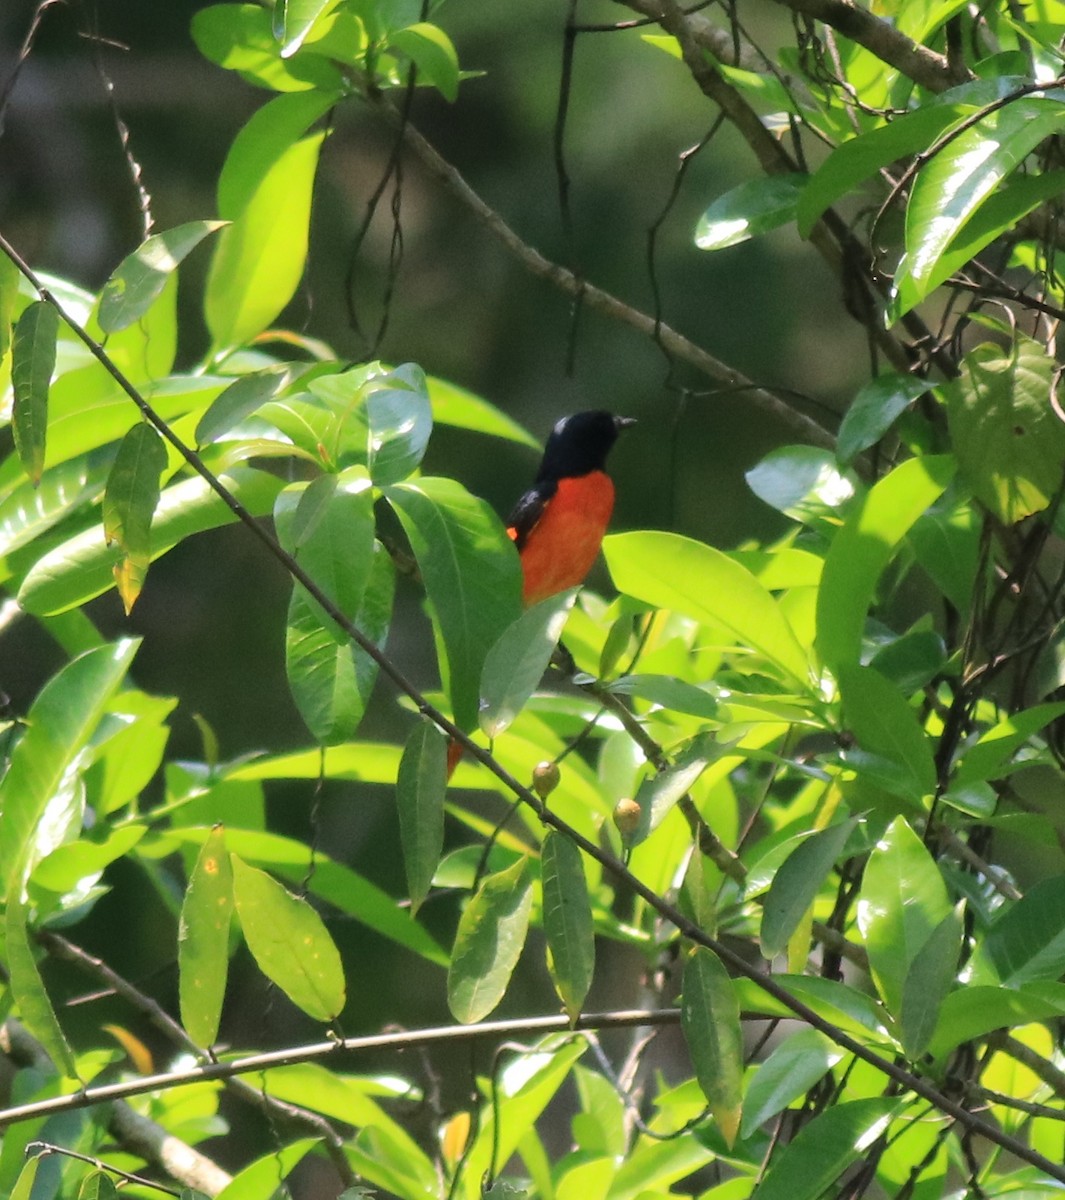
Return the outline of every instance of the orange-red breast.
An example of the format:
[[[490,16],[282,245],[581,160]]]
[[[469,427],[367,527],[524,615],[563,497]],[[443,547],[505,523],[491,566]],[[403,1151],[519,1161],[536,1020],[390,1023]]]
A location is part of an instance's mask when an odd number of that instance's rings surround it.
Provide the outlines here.
[[[529,606],[583,582],[597,556],[613,510],[615,489],[605,470],[606,459],[620,432],[636,421],[597,409],[559,419],[549,436],[534,483],[521,497],[508,517],[508,532],[518,547],[523,573],[523,604]],[[462,756],[462,747],[453,741],[448,747],[448,778]]]

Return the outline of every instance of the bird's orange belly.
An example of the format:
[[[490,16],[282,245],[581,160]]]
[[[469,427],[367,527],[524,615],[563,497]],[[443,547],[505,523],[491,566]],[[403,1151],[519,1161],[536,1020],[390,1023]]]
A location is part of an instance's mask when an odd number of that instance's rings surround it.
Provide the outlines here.
[[[529,534],[521,551],[524,580],[523,602],[527,606],[582,583],[594,563],[611,516],[614,503],[614,486],[605,472],[596,471],[584,476],[559,480],[557,491],[547,504],[544,513]]]

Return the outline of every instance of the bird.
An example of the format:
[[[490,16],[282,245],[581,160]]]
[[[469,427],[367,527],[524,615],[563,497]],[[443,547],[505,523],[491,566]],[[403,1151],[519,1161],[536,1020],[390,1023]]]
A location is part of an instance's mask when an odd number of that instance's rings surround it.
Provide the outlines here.
[[[533,485],[521,495],[507,520],[507,532],[518,549],[523,575],[522,602],[526,608],[583,582],[598,554],[613,511],[615,487],[605,469],[608,456],[620,433],[636,423],[634,418],[618,416],[605,410],[590,410],[563,417],[552,427]],[[452,740],[448,746],[447,773],[449,779],[462,755],[461,744]]]

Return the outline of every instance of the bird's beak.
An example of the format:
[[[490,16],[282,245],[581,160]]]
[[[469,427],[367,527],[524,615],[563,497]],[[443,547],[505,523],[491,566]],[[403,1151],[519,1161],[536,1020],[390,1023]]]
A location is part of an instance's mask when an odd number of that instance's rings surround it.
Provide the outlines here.
[[[637,424],[637,418],[615,416],[614,421],[616,429],[620,432]]]

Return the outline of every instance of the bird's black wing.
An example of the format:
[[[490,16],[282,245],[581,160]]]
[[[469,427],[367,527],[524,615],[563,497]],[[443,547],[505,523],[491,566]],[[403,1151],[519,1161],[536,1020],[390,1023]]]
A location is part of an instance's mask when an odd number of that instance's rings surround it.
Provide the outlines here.
[[[519,552],[523,547],[527,538],[541,517],[547,503],[556,492],[558,485],[556,480],[544,480],[536,484],[522,495],[513,509],[506,524],[516,532],[515,542]]]

